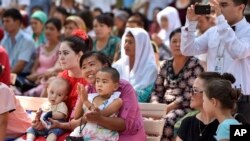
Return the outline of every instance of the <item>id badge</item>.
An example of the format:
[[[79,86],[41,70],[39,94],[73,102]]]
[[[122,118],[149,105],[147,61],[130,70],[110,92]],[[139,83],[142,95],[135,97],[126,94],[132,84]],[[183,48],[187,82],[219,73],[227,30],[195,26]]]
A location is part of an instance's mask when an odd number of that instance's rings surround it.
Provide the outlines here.
[[[216,61],[215,72],[217,72],[221,74],[223,73],[223,68],[224,64],[223,66],[224,62],[224,58],[222,57],[216,57]]]

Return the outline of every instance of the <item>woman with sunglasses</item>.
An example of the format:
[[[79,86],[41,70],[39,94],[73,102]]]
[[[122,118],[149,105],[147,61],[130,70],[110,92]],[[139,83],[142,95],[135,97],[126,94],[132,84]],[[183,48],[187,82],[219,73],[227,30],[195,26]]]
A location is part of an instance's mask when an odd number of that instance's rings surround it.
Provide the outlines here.
[[[193,87],[191,94],[192,94],[191,98],[190,107],[194,109],[199,111],[198,114],[197,114],[193,116],[187,117],[183,120],[179,129],[177,135],[176,141],[217,141],[214,137],[219,123],[215,118],[210,116],[204,111],[203,104],[203,97],[204,85],[209,81],[213,79],[221,79],[228,80],[232,83],[234,83],[235,79],[231,74],[225,73],[222,75],[216,72],[203,72],[196,78],[194,82]],[[194,131],[198,131],[199,132],[194,132]]]

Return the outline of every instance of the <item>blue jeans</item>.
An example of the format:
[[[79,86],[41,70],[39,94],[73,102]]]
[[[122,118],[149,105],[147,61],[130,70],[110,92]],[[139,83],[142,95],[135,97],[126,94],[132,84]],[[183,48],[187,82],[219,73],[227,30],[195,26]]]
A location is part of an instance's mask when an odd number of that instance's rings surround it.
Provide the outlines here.
[[[59,136],[63,134],[65,132],[61,129],[57,128],[51,129],[37,130],[31,127],[27,129],[27,133],[30,133],[36,136],[47,136],[52,133],[56,135],[57,136]]]

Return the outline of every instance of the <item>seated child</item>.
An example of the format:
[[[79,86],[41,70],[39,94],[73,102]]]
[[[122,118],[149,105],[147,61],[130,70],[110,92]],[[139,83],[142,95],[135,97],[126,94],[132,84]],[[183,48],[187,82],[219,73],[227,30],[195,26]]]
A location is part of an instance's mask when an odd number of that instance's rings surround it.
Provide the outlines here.
[[[31,127],[27,130],[27,141],[31,141],[35,140],[36,136],[47,136],[47,140],[52,141],[56,141],[57,137],[58,136],[64,133],[62,129],[50,129],[50,122],[47,120],[50,118],[58,120],[62,122],[66,120],[68,114],[68,110],[66,104],[63,102],[67,99],[70,88],[69,84],[68,84],[67,80],[64,79],[60,77],[55,77],[50,80],[48,86],[47,90],[48,94],[48,103],[43,104],[42,108],[43,112],[41,119],[42,122],[46,128],[43,130],[39,130],[39,131]]]
[[[122,101],[120,97],[121,92],[114,92],[118,89],[119,85],[119,73],[116,69],[107,67],[108,68],[103,68],[97,72],[96,77],[95,90],[96,88],[97,93],[87,94],[87,92],[83,85],[78,84],[78,92],[80,95],[83,102],[83,109],[86,114],[86,112],[90,112],[97,109],[94,108],[97,107],[101,110],[101,114],[105,116],[117,116],[117,114],[119,110],[122,105]],[[87,122],[87,123],[76,128],[75,129],[70,135],[70,137],[83,137],[84,141],[94,140],[111,141],[116,141],[119,139],[119,135],[117,131],[113,131],[108,129],[106,129],[100,126],[95,123],[91,123]]]

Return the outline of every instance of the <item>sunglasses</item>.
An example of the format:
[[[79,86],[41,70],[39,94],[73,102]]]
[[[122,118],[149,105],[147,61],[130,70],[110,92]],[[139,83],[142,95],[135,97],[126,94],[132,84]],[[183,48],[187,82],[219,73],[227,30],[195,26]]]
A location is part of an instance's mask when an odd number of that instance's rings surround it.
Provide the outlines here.
[[[192,88],[191,91],[192,96],[199,94],[202,94],[203,92],[203,91],[195,89],[196,88]]]

